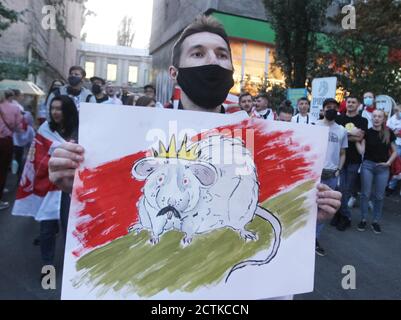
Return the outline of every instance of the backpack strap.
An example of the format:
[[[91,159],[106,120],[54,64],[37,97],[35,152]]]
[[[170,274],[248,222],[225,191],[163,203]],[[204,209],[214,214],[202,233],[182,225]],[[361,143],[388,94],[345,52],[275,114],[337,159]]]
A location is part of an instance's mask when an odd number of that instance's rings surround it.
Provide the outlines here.
[[[86,99],[86,103],[89,103],[91,98],[92,98],[93,95],[91,94],[89,94]]]

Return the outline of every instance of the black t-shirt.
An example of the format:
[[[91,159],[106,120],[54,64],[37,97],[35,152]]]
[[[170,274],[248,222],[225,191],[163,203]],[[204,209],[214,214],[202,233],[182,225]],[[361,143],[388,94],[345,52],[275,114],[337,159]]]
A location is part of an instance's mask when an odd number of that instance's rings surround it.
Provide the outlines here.
[[[395,134],[390,130],[390,143],[387,144],[382,142],[382,140],[379,136],[379,132],[372,128],[369,129],[365,138],[366,142],[366,146],[364,159],[372,161],[378,163],[383,163],[388,161],[390,157],[389,153],[391,148],[391,143],[395,142],[396,138]]]
[[[97,98],[96,97],[96,102],[98,103],[102,103],[109,100],[109,97],[106,95],[103,96],[103,97],[99,99]]]
[[[366,136],[368,129],[368,120],[358,115],[350,117],[344,114],[337,117],[336,120],[337,124],[341,125],[349,131],[356,127],[364,131]],[[346,150],[346,160],[345,164],[360,164],[362,161],[362,156],[358,152],[356,147],[356,143],[348,141],[348,147]]]

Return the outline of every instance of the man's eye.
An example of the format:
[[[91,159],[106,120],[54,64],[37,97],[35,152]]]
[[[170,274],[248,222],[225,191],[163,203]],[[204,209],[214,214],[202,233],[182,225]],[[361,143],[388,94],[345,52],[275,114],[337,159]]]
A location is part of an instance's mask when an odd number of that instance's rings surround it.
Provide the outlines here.
[[[202,56],[204,55],[200,52],[196,52],[191,55],[198,58],[204,57]]]
[[[219,57],[221,59],[228,59],[228,55],[226,54],[220,54]]]

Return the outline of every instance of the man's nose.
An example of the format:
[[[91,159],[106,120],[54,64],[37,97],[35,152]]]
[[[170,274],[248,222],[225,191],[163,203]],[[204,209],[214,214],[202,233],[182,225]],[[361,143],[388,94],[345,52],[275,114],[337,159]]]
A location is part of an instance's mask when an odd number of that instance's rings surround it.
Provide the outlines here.
[[[213,65],[211,64],[218,65],[219,63],[219,61],[215,53],[213,52],[208,52],[207,57],[207,63],[211,65]]]

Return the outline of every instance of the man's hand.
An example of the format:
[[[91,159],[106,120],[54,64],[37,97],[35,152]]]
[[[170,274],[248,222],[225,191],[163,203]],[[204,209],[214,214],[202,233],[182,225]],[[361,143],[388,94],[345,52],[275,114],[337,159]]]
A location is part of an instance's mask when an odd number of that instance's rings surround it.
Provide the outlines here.
[[[365,132],[362,130],[358,128],[355,128],[348,132],[348,140],[352,142],[359,142],[363,140],[365,135]]]
[[[80,163],[84,160],[83,153],[84,155],[84,149],[80,145],[73,143],[68,142],[61,145],[54,151],[50,159],[49,164],[49,177],[50,181],[63,191],[67,193],[71,193],[75,174],[75,170],[79,167]]]
[[[383,162],[381,163],[377,163],[376,166],[381,167],[391,167],[391,164],[388,162]]]
[[[341,205],[341,201],[342,195],[341,193],[333,190],[326,185],[320,183],[317,187],[318,192],[317,193],[318,214],[317,219],[320,222],[327,220],[332,218],[339,209]]]

